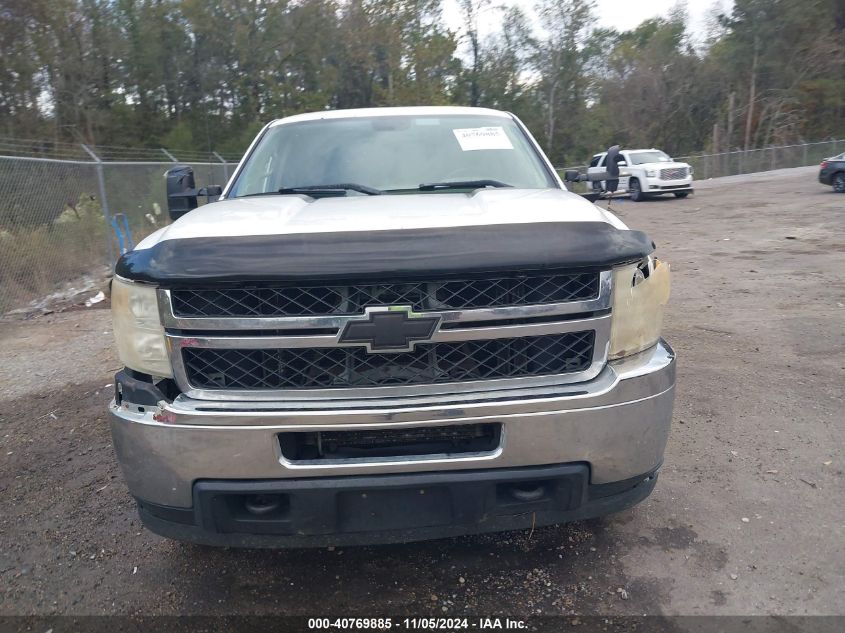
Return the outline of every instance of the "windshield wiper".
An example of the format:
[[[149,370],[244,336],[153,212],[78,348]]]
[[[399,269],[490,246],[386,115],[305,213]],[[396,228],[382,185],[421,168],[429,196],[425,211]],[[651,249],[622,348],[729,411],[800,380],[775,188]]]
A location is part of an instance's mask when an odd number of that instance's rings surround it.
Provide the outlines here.
[[[440,189],[476,189],[488,187],[501,188],[508,188],[513,186],[497,180],[482,179],[480,180],[456,181],[446,182],[424,183],[419,185],[418,189],[421,191],[432,191]]]
[[[355,183],[336,183],[338,184],[315,185],[298,186],[287,188],[282,188],[278,190],[278,194],[295,194],[300,193],[305,194],[344,195],[346,191],[354,191],[368,195],[382,195],[384,192],[378,189]]]

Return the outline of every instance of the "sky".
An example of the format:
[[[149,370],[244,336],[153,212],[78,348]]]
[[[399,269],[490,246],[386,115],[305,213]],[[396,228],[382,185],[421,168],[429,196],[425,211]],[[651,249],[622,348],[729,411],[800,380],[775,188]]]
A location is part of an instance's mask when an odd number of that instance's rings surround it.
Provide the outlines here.
[[[618,30],[630,30],[649,18],[664,16],[677,4],[679,0],[595,0],[596,7],[595,12],[598,18],[597,26],[614,28]],[[706,34],[708,17],[714,5],[720,4],[723,11],[727,12],[732,5],[732,0],[686,0],[689,27],[695,39],[702,40]],[[454,30],[462,30],[462,21],[456,0],[445,0],[443,13],[446,23]],[[479,21],[480,31],[484,34],[495,31],[497,27],[497,11],[488,9]],[[537,0],[493,0],[490,6],[511,5],[518,5],[530,13]]]
[[[642,21],[653,17],[664,16],[677,4],[677,0],[597,0],[596,4],[599,21],[602,26],[611,27],[621,30],[629,30],[639,25]],[[717,0],[687,0],[686,2],[690,29],[696,34],[703,34],[706,30],[707,18]],[[723,10],[727,10],[733,2],[726,1],[721,2]],[[531,4],[522,0],[517,0],[527,4]]]

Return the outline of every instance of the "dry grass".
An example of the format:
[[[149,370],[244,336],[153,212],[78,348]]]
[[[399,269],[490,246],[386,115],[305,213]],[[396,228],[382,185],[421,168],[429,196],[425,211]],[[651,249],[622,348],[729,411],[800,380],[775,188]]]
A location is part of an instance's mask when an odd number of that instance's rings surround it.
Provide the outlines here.
[[[82,201],[73,209],[69,208],[54,221],[40,226],[23,228],[15,232],[0,232],[0,314],[22,307],[57,290],[63,284],[75,281],[113,262],[108,261],[108,239],[112,240],[114,253],[119,252],[112,228],[107,226],[97,202],[89,199]],[[151,225],[132,227],[136,241],[153,230]]]

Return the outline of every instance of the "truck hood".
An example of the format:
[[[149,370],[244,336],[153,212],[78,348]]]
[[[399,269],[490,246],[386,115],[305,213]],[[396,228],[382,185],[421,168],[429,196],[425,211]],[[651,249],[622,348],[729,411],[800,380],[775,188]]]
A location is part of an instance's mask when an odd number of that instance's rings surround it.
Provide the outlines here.
[[[569,191],[555,189],[541,190],[498,189],[477,191],[473,194],[451,193],[313,198],[298,195],[260,196],[224,200],[198,208],[143,240],[137,248],[119,259],[115,274],[128,279],[168,286],[225,283],[297,282],[303,280],[404,278],[434,275],[439,277],[486,271],[521,271],[555,268],[603,268],[640,259],[651,252],[654,246],[644,233],[628,230],[615,216]]]
[[[548,222],[607,222],[620,229],[627,228],[618,218],[575,194],[559,189],[534,190],[508,189],[484,189],[473,194],[455,193],[430,193],[414,195],[361,196],[314,198],[302,195],[256,196],[224,200],[198,208],[140,242],[136,249],[149,248],[164,240],[219,237],[257,236],[324,233],[330,232],[402,230]]]

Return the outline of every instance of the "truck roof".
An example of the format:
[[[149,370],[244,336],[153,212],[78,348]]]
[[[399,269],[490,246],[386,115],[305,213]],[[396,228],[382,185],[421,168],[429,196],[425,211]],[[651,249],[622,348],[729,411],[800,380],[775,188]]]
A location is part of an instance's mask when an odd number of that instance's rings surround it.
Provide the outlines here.
[[[504,118],[513,118],[509,113],[494,109],[471,107],[447,106],[415,106],[411,107],[387,107],[321,111],[301,114],[274,120],[268,125],[273,126],[297,122],[324,119],[334,119],[381,116],[460,115],[477,115],[494,116]]]

